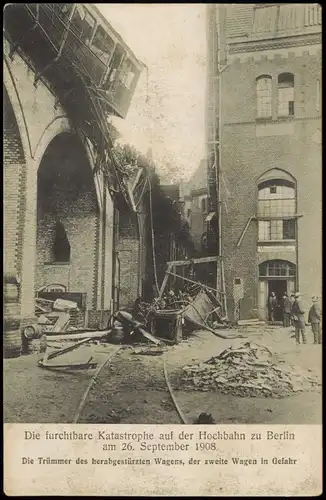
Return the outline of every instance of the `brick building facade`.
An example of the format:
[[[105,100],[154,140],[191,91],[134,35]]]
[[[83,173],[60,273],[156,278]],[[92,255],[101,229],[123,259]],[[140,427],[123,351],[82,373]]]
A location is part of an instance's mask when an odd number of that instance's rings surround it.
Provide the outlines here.
[[[222,243],[221,250],[225,267],[226,290],[230,317],[246,318],[258,315],[265,319],[268,296],[273,290],[280,301],[285,292],[300,290],[307,308],[313,294],[320,295],[322,262],[321,238],[322,230],[321,222],[322,200],[321,176],[321,8],[318,4],[248,4],[216,7],[217,23],[213,25],[213,16],[208,16],[208,46],[211,57],[217,51],[212,42],[212,36],[220,18],[219,42],[220,58],[226,57],[226,65],[221,69],[217,90],[220,96],[216,110],[220,115],[220,179],[220,192]],[[211,87],[209,87],[208,106],[211,112]],[[212,115],[208,113],[208,132],[211,127]],[[211,65],[208,73],[213,78]]]
[[[181,201],[184,215],[189,223],[191,233],[194,239],[196,251],[200,254],[205,254],[207,237],[206,232],[207,227],[206,220],[209,212],[208,197],[207,168],[206,161],[202,160],[194,173],[188,181],[182,184],[181,197]]]

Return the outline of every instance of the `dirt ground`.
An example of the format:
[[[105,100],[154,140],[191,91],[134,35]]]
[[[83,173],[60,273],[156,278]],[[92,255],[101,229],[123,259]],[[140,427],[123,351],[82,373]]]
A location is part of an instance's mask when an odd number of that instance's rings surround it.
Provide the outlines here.
[[[231,345],[235,345],[244,339],[228,340],[220,339],[206,331],[197,332],[177,346],[168,346],[162,356],[149,356],[134,354],[130,347],[122,348],[103,369],[89,393],[79,419],[79,423],[174,424],[180,423],[180,419],[171,400],[164,377],[163,364],[165,360],[169,379],[180,407],[189,424],[202,412],[210,413],[217,423],[270,424],[321,424],[321,387],[314,391],[300,393],[284,398],[241,397],[222,394],[215,392],[183,391],[180,379],[183,366],[200,362],[214,356]],[[55,374],[37,367],[37,355],[29,355],[13,360],[5,360],[4,367],[4,421],[9,422],[72,422],[80,400],[95,371]],[[321,378],[322,345],[313,345],[311,335],[308,336],[308,345],[295,346],[292,329],[265,325],[240,330],[252,341],[263,344],[274,353],[275,358],[309,371]],[[101,363],[117,346],[108,345],[104,347],[88,346],[89,352],[99,357]],[[223,333],[233,335],[233,331]]]
[[[11,423],[68,423],[72,422],[80,401],[93,375],[95,370],[83,370],[69,371],[61,370],[51,371],[40,368],[37,363],[43,356],[43,354],[34,353],[17,358],[5,359],[3,365],[4,422]],[[88,360],[92,354],[95,361],[101,363],[107,357],[108,353],[115,350],[116,346],[92,346],[82,346],[77,350],[69,353],[70,362],[80,362]],[[68,358],[68,354],[62,356],[62,362]]]

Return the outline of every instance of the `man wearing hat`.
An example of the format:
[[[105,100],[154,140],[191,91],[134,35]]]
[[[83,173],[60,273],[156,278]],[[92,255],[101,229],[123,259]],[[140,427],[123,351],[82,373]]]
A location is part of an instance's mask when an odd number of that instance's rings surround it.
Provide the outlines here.
[[[318,296],[313,296],[312,299],[313,304],[310,309],[308,315],[308,321],[311,325],[312,330],[314,338],[314,344],[321,344],[321,335],[320,326],[321,314],[320,307],[318,303]]]
[[[302,335],[302,342],[306,345],[305,326],[304,311],[302,305],[301,299],[301,295],[298,291],[295,294],[295,299],[292,305],[291,312],[294,322],[296,343],[300,345],[300,332]]]
[[[288,327],[290,326],[291,308],[292,306],[291,301],[287,293],[285,293],[283,297],[283,327]]]
[[[272,292],[269,298],[268,304],[269,314],[269,321],[270,321],[274,322],[275,318],[275,313],[277,306],[277,300],[276,296],[274,292]]]

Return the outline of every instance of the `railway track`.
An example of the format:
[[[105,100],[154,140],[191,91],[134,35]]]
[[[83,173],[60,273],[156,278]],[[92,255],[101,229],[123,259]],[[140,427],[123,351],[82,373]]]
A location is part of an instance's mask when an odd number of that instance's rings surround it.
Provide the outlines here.
[[[157,424],[168,423],[188,424],[187,419],[179,405],[170,380],[164,353],[159,356],[137,355],[131,346],[117,346],[97,369],[83,395],[74,416],[73,423],[124,423],[128,424],[153,423]]]

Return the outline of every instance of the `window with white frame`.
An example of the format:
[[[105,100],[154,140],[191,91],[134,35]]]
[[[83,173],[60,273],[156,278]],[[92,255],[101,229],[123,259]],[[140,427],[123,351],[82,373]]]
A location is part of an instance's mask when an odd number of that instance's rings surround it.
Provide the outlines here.
[[[134,66],[130,60],[126,58],[123,62],[119,72],[119,80],[123,85],[129,89],[130,89],[134,80],[135,74],[135,70]]]
[[[278,76],[278,116],[294,116],[294,75],[291,73],[283,73]]]
[[[263,263],[259,265],[259,276],[264,277],[287,277],[291,278],[296,276],[296,266],[288,261],[278,260],[271,260]]]
[[[257,110],[257,118],[265,118],[272,117],[272,80],[271,76],[267,75],[261,75],[256,80],[256,88]]]
[[[296,211],[295,186],[292,182],[283,179],[263,181],[259,186],[258,197],[258,208],[257,212],[258,220],[258,239],[260,242],[267,241],[296,240],[296,228],[295,215]]]
[[[106,64],[110,59],[112,55],[115,46],[115,42],[104,29],[102,26],[98,25],[96,29],[95,34],[92,41],[91,48],[94,53]]]
[[[291,240],[295,240],[295,219],[287,219],[282,220],[260,220],[258,226],[259,236],[258,234],[259,241],[270,241]]]
[[[71,22],[71,26],[73,31],[84,43],[88,44],[91,38],[96,22],[89,12],[87,12],[86,8],[80,4],[76,4],[76,6]]]

